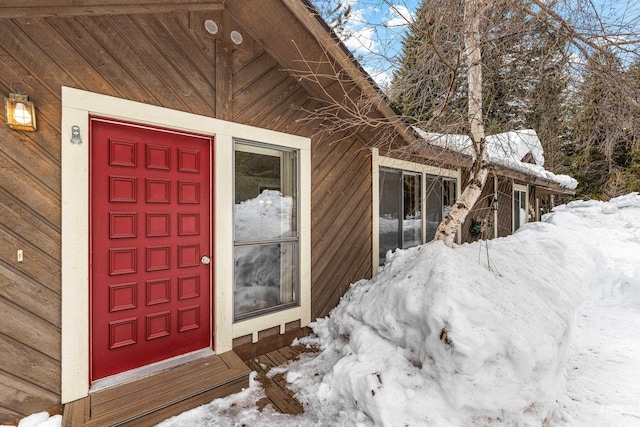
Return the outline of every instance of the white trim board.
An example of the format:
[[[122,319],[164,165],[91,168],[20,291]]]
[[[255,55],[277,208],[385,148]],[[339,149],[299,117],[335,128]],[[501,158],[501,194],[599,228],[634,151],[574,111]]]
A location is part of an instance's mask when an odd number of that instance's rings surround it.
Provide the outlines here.
[[[231,350],[234,337],[278,326],[283,330],[285,322],[300,320],[303,327],[311,321],[310,287],[311,244],[310,240],[311,214],[311,170],[310,139],[207,117],[66,87],[62,87],[61,157],[62,161],[62,372],[62,403],[67,403],[87,396],[89,392],[89,154],[89,115],[95,115],[178,130],[214,136],[213,194],[214,208],[214,237],[213,246],[215,261],[214,288],[214,347],[217,354]],[[233,324],[233,228],[228,225],[233,223],[233,137],[299,150],[300,174],[300,307]],[[79,126],[82,144],[71,144],[71,126]]]

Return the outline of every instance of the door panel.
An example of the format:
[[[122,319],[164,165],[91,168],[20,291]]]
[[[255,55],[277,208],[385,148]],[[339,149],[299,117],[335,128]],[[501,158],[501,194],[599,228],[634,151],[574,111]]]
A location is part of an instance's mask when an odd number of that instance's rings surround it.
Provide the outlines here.
[[[158,129],[97,118],[91,118],[91,255],[91,381],[211,346],[212,340],[212,264],[202,264],[201,257],[211,255],[211,160],[212,138]]]

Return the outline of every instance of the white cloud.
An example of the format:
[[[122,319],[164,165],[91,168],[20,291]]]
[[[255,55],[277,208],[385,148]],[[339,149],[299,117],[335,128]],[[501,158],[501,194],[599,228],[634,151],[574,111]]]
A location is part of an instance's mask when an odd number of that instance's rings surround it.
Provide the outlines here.
[[[352,28],[349,31],[349,37],[344,42],[347,47],[353,52],[357,54],[366,54],[371,52],[375,52],[378,47],[378,43],[375,39],[375,29],[371,27],[363,27],[358,29]]]
[[[387,27],[398,27],[405,26],[414,20],[415,16],[406,6],[402,5],[394,5],[389,9],[390,15],[389,19],[387,22]]]

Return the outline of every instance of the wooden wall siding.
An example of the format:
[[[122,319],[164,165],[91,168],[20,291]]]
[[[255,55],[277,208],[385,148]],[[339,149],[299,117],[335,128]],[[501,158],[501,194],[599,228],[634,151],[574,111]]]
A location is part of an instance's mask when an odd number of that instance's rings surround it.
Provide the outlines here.
[[[498,214],[498,237],[504,237],[512,234],[513,220],[512,216],[513,214],[513,184],[511,179],[499,177],[498,192],[499,207]]]
[[[52,406],[60,402],[60,227],[61,204],[60,159],[61,85],[207,116],[217,117],[312,138],[312,237],[314,244],[312,258],[313,316],[324,316],[336,304],[350,283],[371,275],[371,162],[369,153],[354,136],[340,142],[322,141],[313,136],[319,123],[308,122],[306,110],[313,110],[318,104],[297,79],[289,76],[259,42],[250,41],[251,49],[236,49],[204,32],[197,24],[210,13],[223,13],[201,9],[196,13],[183,12],[126,15],[59,16],[45,15],[28,18],[0,18],[0,89],[4,97],[11,91],[25,91],[37,106],[38,132],[17,132],[3,126],[0,130],[0,247],[0,352],[5,356],[0,367],[0,421],[17,418]],[[24,263],[16,262],[16,249],[24,249]],[[216,91],[216,87],[232,91],[228,95]]]
[[[491,211],[491,201],[493,200],[494,192],[494,176],[490,174],[478,200],[470,212],[461,228],[461,238],[462,242],[472,242],[481,239],[490,239],[494,237],[494,233],[492,228],[487,229],[486,233],[474,234],[469,231],[473,220],[481,221],[487,219],[493,223],[493,211]],[[469,178],[469,171],[464,170],[462,180],[462,189],[467,185]]]
[[[528,186],[528,194],[529,212],[533,212],[535,216],[531,217],[530,221],[538,221],[540,220],[539,216],[539,212],[536,208],[536,187],[534,186]]]
[[[61,120],[60,89],[63,85],[208,116],[215,116],[215,43],[214,38],[189,30],[189,15],[187,11],[179,13],[121,16],[25,18],[0,20],[0,89],[5,97],[10,91],[25,91],[37,107],[38,132],[15,132],[4,125],[0,130],[0,235],[0,327],[0,353],[4,355],[0,371],[0,421],[17,418],[52,406],[60,401],[60,270],[60,125]],[[18,263],[15,256],[18,249],[24,250],[24,262]]]
[[[351,283],[371,275],[372,227],[371,194],[371,155],[355,137],[336,142],[312,140],[312,241],[314,242],[312,254],[312,318],[326,316],[337,303]]]

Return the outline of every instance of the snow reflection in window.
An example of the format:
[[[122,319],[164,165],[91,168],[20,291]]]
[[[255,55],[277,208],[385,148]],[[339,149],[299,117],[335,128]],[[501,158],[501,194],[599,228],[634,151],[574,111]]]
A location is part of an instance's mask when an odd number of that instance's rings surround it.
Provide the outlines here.
[[[296,152],[249,144],[236,143],[235,163],[234,252],[234,318],[239,320],[281,307],[297,303],[297,279],[298,247],[297,224],[297,157]]]

